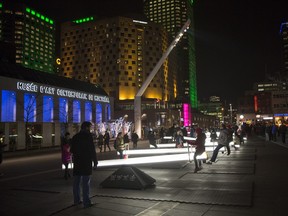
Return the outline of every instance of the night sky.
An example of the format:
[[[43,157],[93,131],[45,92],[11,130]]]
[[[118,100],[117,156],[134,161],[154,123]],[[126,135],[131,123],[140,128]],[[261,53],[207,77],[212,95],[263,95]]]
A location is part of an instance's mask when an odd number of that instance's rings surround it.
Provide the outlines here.
[[[281,51],[279,30],[282,22],[288,21],[288,0],[275,0],[271,1],[249,0],[194,0],[196,51],[197,77],[198,79],[198,96],[200,100],[211,95],[216,95],[229,102],[235,103],[237,97],[244,95],[244,90],[251,90],[253,82],[264,81],[267,74],[277,74],[281,69]],[[135,13],[140,13],[142,6],[142,0],[83,0],[79,1],[71,0],[10,0],[8,1],[24,2],[29,6],[49,17],[59,21],[66,21],[93,15],[101,17]]]

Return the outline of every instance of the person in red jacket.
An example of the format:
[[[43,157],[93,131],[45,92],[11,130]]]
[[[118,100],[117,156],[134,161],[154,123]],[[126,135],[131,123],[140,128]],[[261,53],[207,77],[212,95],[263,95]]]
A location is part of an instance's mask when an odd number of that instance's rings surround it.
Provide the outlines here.
[[[201,159],[197,159],[197,156],[202,155],[205,151],[205,144],[206,136],[203,132],[201,128],[197,128],[196,131],[196,135],[197,137],[195,141],[191,144],[196,146],[196,150],[194,154],[194,158],[195,168],[194,173],[196,173],[202,169],[202,163]]]
[[[72,161],[72,159],[70,149],[70,133],[68,132],[66,132],[64,137],[62,137],[61,142],[61,148],[62,162],[65,167],[64,174],[64,178],[67,180],[70,175],[68,166]]]

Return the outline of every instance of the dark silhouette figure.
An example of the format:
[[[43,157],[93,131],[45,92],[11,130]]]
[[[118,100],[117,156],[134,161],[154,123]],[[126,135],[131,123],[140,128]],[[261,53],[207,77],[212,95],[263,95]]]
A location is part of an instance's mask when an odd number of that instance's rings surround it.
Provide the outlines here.
[[[90,132],[90,129],[92,125],[90,122],[83,122],[81,126],[80,132],[73,136],[71,143],[71,151],[73,155],[73,163],[74,161],[73,174],[74,178],[73,187],[74,205],[77,205],[81,203],[80,196],[80,184],[82,180],[82,186],[83,202],[84,208],[91,207],[93,204],[90,199],[89,194],[90,196],[90,183],[92,172],[92,163],[94,163],[94,168],[96,168],[98,164],[95,148],[92,135]]]

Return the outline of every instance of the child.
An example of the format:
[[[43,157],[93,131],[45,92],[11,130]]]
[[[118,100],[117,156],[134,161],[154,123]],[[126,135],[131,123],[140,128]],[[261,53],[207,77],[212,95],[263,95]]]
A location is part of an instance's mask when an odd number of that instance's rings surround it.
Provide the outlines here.
[[[62,150],[62,163],[64,164],[65,168],[64,174],[64,178],[67,180],[70,175],[68,167],[69,163],[71,163],[71,159],[70,144],[70,133],[66,131],[65,136],[62,140],[61,146]]]

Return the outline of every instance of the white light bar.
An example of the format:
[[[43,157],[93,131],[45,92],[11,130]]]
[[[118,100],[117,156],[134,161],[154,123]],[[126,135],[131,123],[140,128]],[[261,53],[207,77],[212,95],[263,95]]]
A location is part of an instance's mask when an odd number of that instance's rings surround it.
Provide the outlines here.
[[[152,163],[168,162],[175,161],[187,161],[188,159],[188,155],[187,153],[185,154],[166,155],[158,156],[141,157],[124,159],[107,160],[99,161],[98,163],[98,167],[112,166],[123,165],[141,164]]]
[[[144,149],[130,150],[126,152],[128,155],[132,155],[149,154],[160,154],[177,153],[183,153],[187,152],[187,148],[158,148],[154,149]],[[119,156],[119,153],[118,154]]]
[[[134,23],[146,24],[148,23],[144,21],[134,20],[133,20]]]

